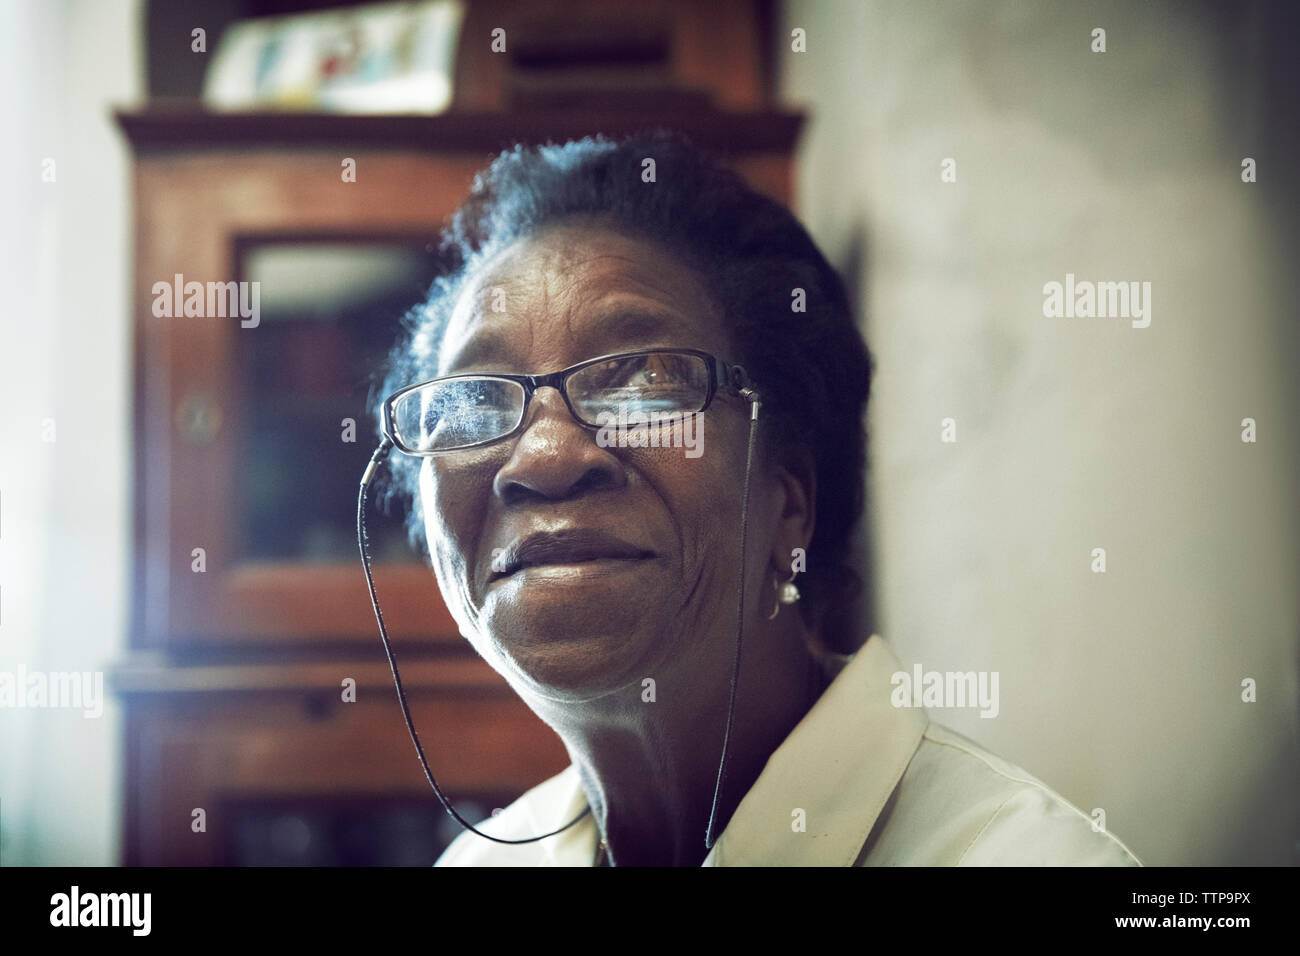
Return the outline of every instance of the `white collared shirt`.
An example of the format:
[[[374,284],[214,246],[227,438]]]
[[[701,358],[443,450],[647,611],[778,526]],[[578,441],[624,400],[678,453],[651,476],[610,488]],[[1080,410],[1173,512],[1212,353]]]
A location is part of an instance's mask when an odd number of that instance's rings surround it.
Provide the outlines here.
[[[923,709],[893,706],[891,677],[902,668],[883,638],[873,635],[851,658],[840,656],[831,666],[836,676],[817,702],[771,756],[704,861],[705,866],[822,866],[1141,865],[1135,855],[1120,841],[1040,781],[955,732],[930,721]],[[599,832],[591,814],[566,831],[541,841],[517,845],[498,844],[466,831],[437,860],[437,866],[592,866]],[[588,801],[572,764],[478,827],[502,839],[522,839],[557,829],[582,812]]]

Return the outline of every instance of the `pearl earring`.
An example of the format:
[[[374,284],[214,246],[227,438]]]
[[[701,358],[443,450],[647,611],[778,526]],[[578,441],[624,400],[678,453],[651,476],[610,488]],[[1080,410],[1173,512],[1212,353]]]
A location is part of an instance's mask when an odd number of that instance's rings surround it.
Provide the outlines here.
[[[778,615],[781,605],[790,605],[798,601],[801,596],[797,587],[793,582],[798,572],[792,571],[789,579],[783,585],[774,576],[773,583],[774,591],[776,592],[774,606],[772,613],[768,615],[767,620],[773,620]]]

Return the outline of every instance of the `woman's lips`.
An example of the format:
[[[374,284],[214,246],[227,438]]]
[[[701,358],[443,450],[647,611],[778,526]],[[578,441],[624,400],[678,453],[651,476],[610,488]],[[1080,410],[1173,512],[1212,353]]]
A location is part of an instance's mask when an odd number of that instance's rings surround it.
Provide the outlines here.
[[[489,585],[524,571],[535,568],[552,569],[567,569],[573,566],[592,565],[588,570],[595,572],[618,569],[621,565],[653,558],[654,552],[607,533],[593,530],[567,529],[562,531],[532,533],[517,539],[497,554],[493,562],[488,580]]]

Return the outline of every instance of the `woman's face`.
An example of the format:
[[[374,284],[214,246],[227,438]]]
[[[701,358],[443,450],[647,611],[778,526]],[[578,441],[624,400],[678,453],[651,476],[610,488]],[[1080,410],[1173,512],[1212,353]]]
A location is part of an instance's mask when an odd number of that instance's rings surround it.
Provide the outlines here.
[[[706,674],[731,651],[701,639],[734,621],[740,508],[748,424],[746,402],[721,388],[700,423],[703,453],[691,458],[682,447],[642,448],[600,447],[593,432],[575,422],[557,390],[543,387],[534,394],[522,431],[496,445],[423,460],[420,485],[430,549],[443,595],[462,632],[485,658],[521,691],[556,700],[584,700],[662,674]],[[739,359],[724,332],[718,307],[700,275],[661,247],[598,228],[562,225],[520,241],[488,262],[467,284],[453,311],[440,355],[439,375],[464,372],[545,374],[603,354],[652,347],[698,348],[733,362]],[[760,527],[750,528],[751,588],[765,580],[767,541]],[[514,553],[526,541],[529,565],[502,575],[496,555]],[[760,481],[751,494],[751,515],[762,514]]]

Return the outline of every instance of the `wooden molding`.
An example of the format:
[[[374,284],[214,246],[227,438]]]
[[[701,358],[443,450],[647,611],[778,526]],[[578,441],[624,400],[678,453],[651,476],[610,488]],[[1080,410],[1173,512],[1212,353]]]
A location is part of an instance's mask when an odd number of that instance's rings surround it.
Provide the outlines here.
[[[561,141],[600,133],[615,136],[663,126],[680,131],[701,147],[722,153],[793,151],[804,121],[803,113],[775,110],[744,112],[668,109],[621,110],[608,106],[586,109],[537,110],[524,113],[454,111],[436,115],[352,115],[278,111],[240,112],[215,112],[163,102],[138,110],[119,110],[114,115],[136,153],[209,148],[359,146],[451,152],[493,153],[519,142]]]

